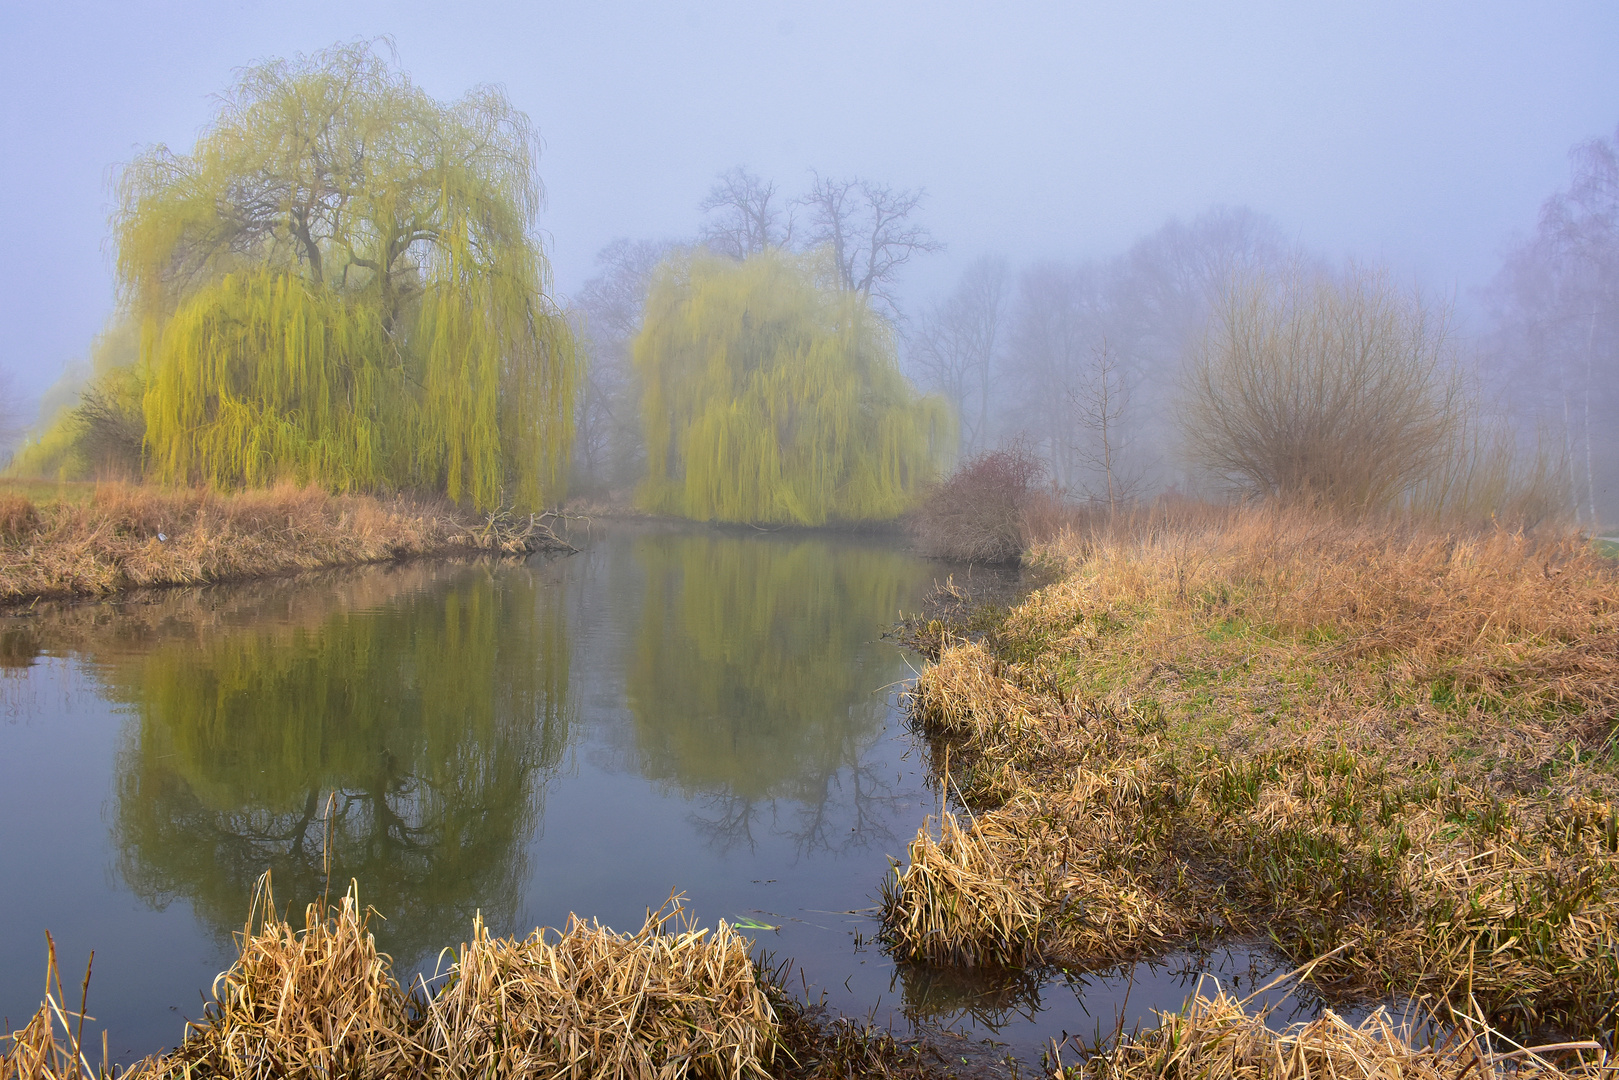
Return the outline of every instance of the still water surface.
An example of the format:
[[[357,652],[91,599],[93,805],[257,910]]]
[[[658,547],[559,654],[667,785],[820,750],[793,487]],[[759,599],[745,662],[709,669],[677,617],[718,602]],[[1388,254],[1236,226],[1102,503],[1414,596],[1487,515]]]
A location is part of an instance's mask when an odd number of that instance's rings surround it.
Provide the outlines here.
[[[328,832],[334,892],[355,879],[400,974],[433,967],[440,949],[464,940],[476,911],[503,934],[562,924],[572,911],[627,930],[678,891],[703,923],[741,918],[779,929],[750,930],[761,947],[798,962],[794,982],[841,1010],[895,1026],[957,1024],[974,1039],[995,1035],[1027,1055],[1047,1036],[1110,1027],[1127,991],[1132,1024],[1179,1002],[1203,968],[1254,978],[1275,967],[1264,955],[1231,950],[1122,975],[998,986],[895,965],[873,945],[878,884],[936,803],[920,748],[904,730],[896,692],[916,662],[879,635],[946,571],[879,539],[820,534],[744,535],[701,529],[620,526],[584,538],[580,555],[515,563],[411,563],[217,588],[149,593],[0,620],[0,1012],[14,1027],[39,1004],[47,928],[70,971],[96,949],[90,1011],[107,1029],[121,1061],[176,1043],[218,971],[229,965],[256,878],[270,868],[278,902],[296,911],[323,891]]]

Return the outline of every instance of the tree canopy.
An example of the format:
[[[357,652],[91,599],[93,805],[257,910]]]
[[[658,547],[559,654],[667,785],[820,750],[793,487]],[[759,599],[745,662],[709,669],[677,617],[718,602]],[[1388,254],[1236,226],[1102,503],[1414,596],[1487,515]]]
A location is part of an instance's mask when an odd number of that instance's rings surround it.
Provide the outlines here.
[[[115,233],[122,298],[141,327],[147,469],[163,481],[253,485],[287,477],[345,488],[427,487],[487,508],[505,502],[536,506],[557,493],[569,445],[578,361],[568,324],[548,297],[550,268],[531,231],[542,193],[535,169],[537,138],[528,120],[498,89],[479,88],[453,104],[439,103],[414,85],[373,43],[356,43],[246,68],[189,156],[158,145],[139,156],[121,175]]]
[[[938,471],[955,440],[954,419],[940,398],[919,396],[899,370],[891,334],[863,297],[818,274],[813,261],[769,250],[739,262],[702,253],[666,261],[653,284],[634,358],[641,380],[648,474],[640,499],[651,510],[703,520],[800,524],[893,518],[908,508]]]

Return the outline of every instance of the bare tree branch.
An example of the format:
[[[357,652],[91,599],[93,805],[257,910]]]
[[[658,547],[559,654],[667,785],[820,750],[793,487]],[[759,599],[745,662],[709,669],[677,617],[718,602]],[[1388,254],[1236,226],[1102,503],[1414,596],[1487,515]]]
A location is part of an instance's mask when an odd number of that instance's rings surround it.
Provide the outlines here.
[[[776,184],[751,173],[740,165],[721,173],[698,209],[711,217],[701,228],[699,236],[701,242],[715,252],[740,260],[750,255],[791,244],[794,225],[790,204],[776,198],[778,190]]]
[[[930,306],[924,315],[921,328],[913,343],[911,360],[926,385],[940,392],[954,407],[960,421],[960,451],[968,457],[988,449],[991,400],[994,375],[1002,347],[1008,303],[1007,266],[1004,259],[982,257],[969,265],[952,294]]]
[[[829,247],[842,287],[882,302],[893,312],[898,311],[891,289],[899,269],[915,256],[945,249],[925,227],[909,219],[925,197],[922,189],[896,189],[886,184],[860,178],[836,179],[815,175],[810,192],[798,201],[809,210],[812,231],[807,241],[812,245]]]

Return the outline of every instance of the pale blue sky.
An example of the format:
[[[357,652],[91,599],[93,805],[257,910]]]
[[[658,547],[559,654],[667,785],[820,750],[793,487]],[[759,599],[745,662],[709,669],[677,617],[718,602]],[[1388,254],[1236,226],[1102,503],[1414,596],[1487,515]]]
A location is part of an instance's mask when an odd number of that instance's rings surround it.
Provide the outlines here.
[[[559,290],[569,293],[591,274],[595,251],[615,236],[678,237],[695,230],[696,205],[717,171],[741,163],[796,190],[812,167],[928,188],[925,220],[950,250],[912,267],[901,291],[917,299],[945,286],[973,255],[997,251],[1019,264],[1040,256],[1109,255],[1172,215],[1190,216],[1212,203],[1242,203],[1273,216],[1291,236],[1333,258],[1350,255],[1387,264],[1406,279],[1465,295],[1488,279],[1509,236],[1531,228],[1541,201],[1568,180],[1568,147],[1619,126],[1619,2],[1524,2],[1026,3],[1022,4],[793,2],[649,3],[22,3],[12,0],[0,21],[0,115],[3,119],[0,366],[32,395],[84,349],[112,307],[111,255],[105,248],[109,172],[147,142],[188,148],[239,65],[360,36],[393,35],[402,65],[436,96],[452,98],[478,82],[499,82],[542,130],[548,205],[544,216]]]

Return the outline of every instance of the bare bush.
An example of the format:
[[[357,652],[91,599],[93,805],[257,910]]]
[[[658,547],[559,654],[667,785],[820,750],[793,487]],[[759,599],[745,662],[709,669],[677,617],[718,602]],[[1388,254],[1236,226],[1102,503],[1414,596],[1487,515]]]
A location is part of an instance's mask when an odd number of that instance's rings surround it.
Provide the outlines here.
[[[90,475],[103,478],[136,479],[141,476],[145,421],[138,397],[109,388],[104,381],[86,388],[73,415],[79,426],[76,443],[81,458]]]
[[[1045,465],[1026,445],[1019,444],[966,459],[952,476],[937,486],[924,503],[911,515],[908,525],[916,545],[927,556],[976,562],[1004,562],[1017,558],[1025,548],[1023,515],[1036,486],[1045,474]]]
[[[1447,338],[1447,314],[1430,307],[1420,296],[1399,292],[1382,274],[1353,269],[1341,279],[1295,274],[1278,279],[1260,276],[1233,282],[1219,304],[1208,336],[1190,371],[1182,421],[1193,461],[1238,492],[1288,499],[1308,498],[1345,511],[1388,506],[1443,467],[1466,415],[1467,402]]]

